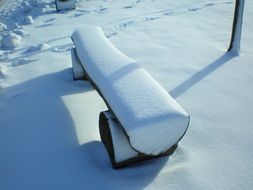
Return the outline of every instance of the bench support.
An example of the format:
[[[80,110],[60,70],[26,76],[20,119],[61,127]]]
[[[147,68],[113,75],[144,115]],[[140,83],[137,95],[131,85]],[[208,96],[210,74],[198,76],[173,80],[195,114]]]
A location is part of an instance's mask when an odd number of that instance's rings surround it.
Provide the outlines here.
[[[117,123],[117,119],[114,119],[112,115],[109,110],[107,111],[101,112],[99,118],[99,130],[101,139],[106,149],[110,159],[112,165],[114,169],[116,169],[124,167],[128,165],[132,165],[141,162],[158,158],[166,156],[169,156],[174,153],[178,145],[178,142],[166,151],[160,154],[155,156],[151,155],[147,155],[142,153],[136,152],[130,145],[127,140],[119,142],[115,142],[117,137],[124,138],[126,138],[121,128]],[[123,150],[128,153],[125,155],[125,159],[120,158],[122,159],[119,161],[117,161],[118,157],[120,156],[117,150]],[[117,133],[113,132],[113,128],[117,128]]]
[[[73,72],[73,76],[74,80],[87,80],[87,77],[85,75],[84,69],[77,55],[76,50],[77,49],[73,48],[71,50],[72,66]]]

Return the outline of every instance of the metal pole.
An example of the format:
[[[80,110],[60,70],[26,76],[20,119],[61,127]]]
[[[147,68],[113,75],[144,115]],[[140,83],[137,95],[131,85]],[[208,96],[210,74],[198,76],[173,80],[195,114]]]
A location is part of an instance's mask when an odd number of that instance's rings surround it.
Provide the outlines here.
[[[236,0],[235,7],[234,15],[233,26],[231,39],[229,49],[228,47],[228,51],[233,52],[237,54],[239,54],[240,48],[241,34],[242,26],[243,16],[243,12],[244,8],[245,0]]]

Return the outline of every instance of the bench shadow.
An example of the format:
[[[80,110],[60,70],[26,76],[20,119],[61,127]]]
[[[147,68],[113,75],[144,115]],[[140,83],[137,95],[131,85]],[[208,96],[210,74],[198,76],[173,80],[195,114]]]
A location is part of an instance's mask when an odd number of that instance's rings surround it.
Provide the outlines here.
[[[227,62],[237,56],[230,52],[227,52],[220,57],[207,66],[196,73],[179,85],[168,93],[174,98],[180,97],[179,96],[196,84],[213,72]]]
[[[169,158],[166,157],[137,164],[116,170],[112,168],[109,158],[105,149],[101,141],[93,141],[86,143],[81,146],[81,150],[79,158],[82,158],[82,162],[80,166],[87,171],[82,178],[86,179],[86,186],[89,189],[116,189],[114,190],[123,189],[131,189],[129,190],[138,189],[142,189],[151,183],[155,178],[167,162]]]
[[[35,189],[39,190],[50,189],[73,189],[77,190],[90,189],[143,189],[155,179],[159,172],[168,161],[168,157],[150,161],[150,162],[118,170],[112,169],[108,156],[101,142],[92,140],[84,144],[80,145],[78,141],[77,134],[73,120],[68,110],[61,97],[66,95],[89,92],[93,89],[88,82],[80,81],[73,81],[72,73],[72,69],[66,69],[58,72],[37,77],[10,87],[6,88],[3,97],[4,104],[0,111],[1,124],[0,131],[0,148],[1,152],[0,163],[0,175],[1,179],[0,189]]]

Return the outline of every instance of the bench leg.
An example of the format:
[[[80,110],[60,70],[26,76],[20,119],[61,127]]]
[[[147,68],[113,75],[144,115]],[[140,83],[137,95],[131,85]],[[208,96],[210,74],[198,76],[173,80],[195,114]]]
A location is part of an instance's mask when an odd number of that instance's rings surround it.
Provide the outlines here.
[[[105,111],[100,113],[99,120],[99,126],[100,136],[110,158],[111,163],[114,169],[124,167],[128,165],[135,164],[140,162],[157,158],[170,155],[175,151],[177,147],[177,143],[165,152],[159,155],[155,156],[151,155],[147,155],[137,152],[136,151],[132,149],[123,130],[117,122],[113,117],[110,111]]]
[[[71,51],[72,64],[73,74],[74,80],[87,80],[86,76],[85,75],[84,69],[77,55],[76,50],[75,48],[72,48]]]

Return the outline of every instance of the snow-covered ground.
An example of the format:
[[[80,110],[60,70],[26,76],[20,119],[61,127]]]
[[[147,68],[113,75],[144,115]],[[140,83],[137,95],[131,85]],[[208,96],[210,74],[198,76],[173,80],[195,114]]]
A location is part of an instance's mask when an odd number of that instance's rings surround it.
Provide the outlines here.
[[[234,4],[232,0],[91,0],[79,0],[76,5],[76,10],[56,12],[53,0],[11,0],[0,11],[0,38],[1,42],[0,53],[0,189],[7,190],[12,189],[164,189],[235,189],[251,190],[253,186],[253,132],[252,128],[253,118],[253,64],[253,24],[252,20],[253,2],[246,0],[242,34],[241,55],[235,56],[226,53],[231,33]],[[73,81],[70,52],[73,45],[70,39],[72,32],[82,24],[93,24],[100,25],[111,42],[121,51],[139,62],[176,100],[191,115],[191,122],[187,133],[172,156],[151,161],[147,163],[118,170],[112,169],[106,152],[100,140],[98,129],[98,114],[107,109],[103,101],[89,83],[84,81]]]

